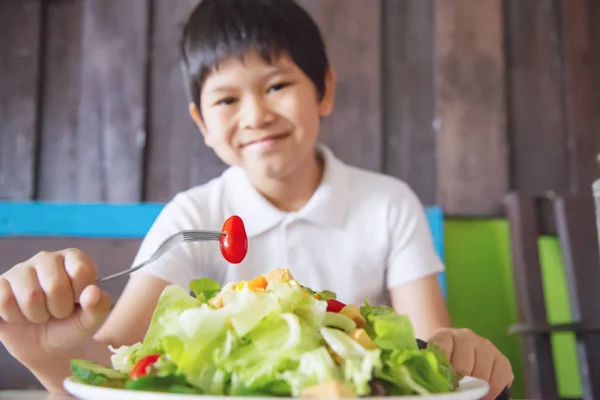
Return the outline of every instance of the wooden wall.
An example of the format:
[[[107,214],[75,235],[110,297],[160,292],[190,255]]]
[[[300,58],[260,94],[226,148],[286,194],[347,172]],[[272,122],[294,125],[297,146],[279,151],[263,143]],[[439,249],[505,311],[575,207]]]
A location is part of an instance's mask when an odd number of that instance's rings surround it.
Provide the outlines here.
[[[584,0],[299,0],[316,18],[323,31],[339,81],[336,112],[324,122],[323,139],[344,161],[404,178],[427,204],[441,204],[449,215],[498,215],[502,196],[510,190],[589,193],[591,181],[600,174],[595,162],[600,150],[600,1]],[[0,0],[0,200],[43,200],[67,202],[117,202],[168,201],[175,193],[219,175],[224,166],[203,142],[188,116],[177,50],[180,25],[197,0]]]

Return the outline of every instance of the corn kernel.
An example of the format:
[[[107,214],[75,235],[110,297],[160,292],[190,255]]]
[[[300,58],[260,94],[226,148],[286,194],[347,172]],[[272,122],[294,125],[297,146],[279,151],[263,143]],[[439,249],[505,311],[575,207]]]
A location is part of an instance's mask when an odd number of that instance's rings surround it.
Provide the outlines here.
[[[246,281],[242,281],[237,284],[235,289],[239,291],[240,290],[241,290],[245,287],[246,283]]]

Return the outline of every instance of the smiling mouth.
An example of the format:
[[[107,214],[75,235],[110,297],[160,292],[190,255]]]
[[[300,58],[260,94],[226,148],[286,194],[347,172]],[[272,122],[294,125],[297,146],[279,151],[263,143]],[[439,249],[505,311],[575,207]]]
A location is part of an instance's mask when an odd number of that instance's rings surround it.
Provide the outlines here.
[[[281,133],[283,134],[279,134],[267,136],[259,139],[248,142],[242,145],[242,147],[246,147],[255,144],[266,143],[264,142],[274,141],[286,138],[291,134],[287,133]]]

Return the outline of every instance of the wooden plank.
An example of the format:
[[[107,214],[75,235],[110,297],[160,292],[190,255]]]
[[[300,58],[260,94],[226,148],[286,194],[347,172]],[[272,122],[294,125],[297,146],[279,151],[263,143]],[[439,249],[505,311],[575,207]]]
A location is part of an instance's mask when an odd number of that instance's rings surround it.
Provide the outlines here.
[[[324,37],[331,63],[337,75],[336,105],[332,115],[323,121],[321,138],[342,160],[359,167],[377,171],[381,171],[383,162],[381,96],[381,14],[382,0],[329,0],[319,2],[315,15]]]
[[[33,198],[35,173],[38,112],[38,84],[39,80],[40,30],[42,18],[41,0],[30,1],[0,1],[0,8],[0,76],[0,200],[28,200]]]
[[[576,196],[569,196],[557,200],[555,207],[557,225],[561,243],[573,320],[591,325],[596,324],[600,321],[600,293],[597,289],[600,285],[600,251],[597,239],[596,225],[593,216],[595,212],[593,198],[588,195]],[[578,346],[578,356],[582,378],[582,384],[583,398],[600,398],[600,331],[578,333],[577,339]]]
[[[600,29],[597,25],[600,21],[600,4],[593,0],[561,1],[562,13],[565,95],[566,131],[567,138],[566,144],[569,154],[569,186],[570,192],[575,194],[582,193],[589,194],[591,184],[598,176],[597,157],[600,152],[600,120],[597,116],[600,112],[600,97],[597,93],[600,89],[600,78],[597,70],[593,67],[600,67]]]
[[[551,1],[535,1],[507,0],[505,4],[506,17],[507,83],[508,122],[510,141],[511,175],[511,189],[534,194],[549,191],[554,191],[560,194],[568,190],[567,152],[565,145],[563,100],[562,99],[562,66],[556,10]]]
[[[434,117],[433,56],[434,52],[433,31],[433,0],[385,0],[383,6],[383,92],[384,172],[399,177],[408,183],[425,204],[437,204],[436,156],[436,133],[433,125]]]
[[[98,274],[104,276],[118,271],[130,266],[140,244],[141,239],[93,239],[70,237],[51,237],[47,238],[33,237],[0,237],[0,253],[3,257],[3,262],[0,266],[0,274],[4,273],[8,268],[31,257],[42,250],[53,251],[74,247],[82,250],[89,254],[98,264]],[[42,389],[36,378],[25,368],[7,353],[3,346],[0,346],[0,390]],[[127,281],[127,277],[104,283],[102,288],[110,294],[113,304],[117,300]]]
[[[37,184],[37,196],[39,200],[58,201],[74,201],[78,199],[77,174],[81,167],[77,149],[78,132],[77,117],[80,94],[81,33],[82,27],[82,0],[64,0],[46,2],[46,28],[43,40],[45,52],[42,106],[42,122],[40,128],[40,153]]]
[[[440,203],[447,214],[487,215],[500,213],[501,199],[508,192],[509,178],[507,147],[505,94],[505,77],[502,22],[503,17],[501,0],[435,0],[436,80],[436,115],[439,122],[438,141],[438,190]]]
[[[146,111],[145,100],[146,90],[147,48],[149,11],[148,0],[108,1],[84,0],[83,5],[83,29],[81,53],[81,88],[76,149],[77,159],[77,201],[135,202],[141,200],[142,188],[142,165],[146,134],[145,125]]]
[[[152,36],[149,105],[149,123],[144,200],[165,202],[169,200],[178,192],[206,182],[222,173],[226,166],[204,142],[198,129],[193,123],[188,112],[188,101],[181,71],[179,49],[178,45],[182,25],[198,0],[186,0],[173,2],[172,0],[153,0]]]
[[[510,229],[511,254],[519,317],[519,321],[527,325],[546,324],[547,318],[538,247],[538,238],[540,234],[540,223],[536,201],[533,197],[511,194],[505,198],[505,207]],[[558,395],[552,353],[551,341],[549,332],[537,335],[522,337],[525,381],[527,386],[527,398],[557,399]]]
[[[594,91],[592,89],[592,108],[593,112],[592,127],[592,132],[600,132],[600,77],[597,72],[600,71],[600,3],[596,1],[592,3],[591,12],[591,33],[592,55],[591,70],[596,72],[591,74],[592,75]],[[596,163],[597,167],[596,172],[598,179],[600,179],[600,147],[597,143],[596,152]],[[597,135],[595,140],[598,140]]]
[[[600,245],[600,178],[593,183],[592,188],[592,189],[595,205],[596,220],[597,234],[599,242],[599,247]],[[599,166],[600,164],[600,153],[599,155]]]

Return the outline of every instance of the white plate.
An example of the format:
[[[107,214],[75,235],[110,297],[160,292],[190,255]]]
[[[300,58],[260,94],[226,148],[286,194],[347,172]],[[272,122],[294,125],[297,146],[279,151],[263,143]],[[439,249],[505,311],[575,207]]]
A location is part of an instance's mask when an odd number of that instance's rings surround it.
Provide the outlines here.
[[[64,382],[64,388],[73,396],[81,400],[105,400],[109,399],[128,400],[230,400],[234,399],[255,400],[263,400],[266,398],[221,396],[174,394],[165,393],[134,391],[99,387],[80,383],[71,378],[67,378]],[[368,400],[390,400],[394,399],[401,400],[478,400],[485,396],[489,390],[489,386],[487,382],[474,378],[466,377],[461,380],[459,390],[452,393],[427,396],[399,396],[377,397],[369,397]]]

